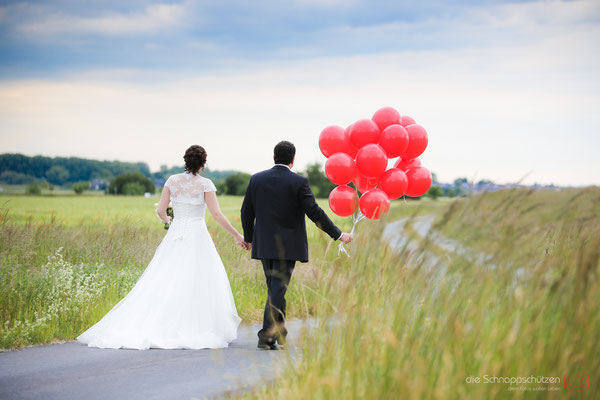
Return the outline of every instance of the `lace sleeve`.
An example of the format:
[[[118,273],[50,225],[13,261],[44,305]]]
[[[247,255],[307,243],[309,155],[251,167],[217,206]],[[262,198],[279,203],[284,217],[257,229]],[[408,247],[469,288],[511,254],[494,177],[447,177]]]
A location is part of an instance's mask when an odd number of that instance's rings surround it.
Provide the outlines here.
[[[204,192],[216,192],[217,190],[215,186],[211,180],[210,179],[206,179],[206,180],[203,184],[204,188]]]
[[[164,187],[166,187],[171,191],[169,192],[173,193],[173,175],[169,176],[164,185]]]

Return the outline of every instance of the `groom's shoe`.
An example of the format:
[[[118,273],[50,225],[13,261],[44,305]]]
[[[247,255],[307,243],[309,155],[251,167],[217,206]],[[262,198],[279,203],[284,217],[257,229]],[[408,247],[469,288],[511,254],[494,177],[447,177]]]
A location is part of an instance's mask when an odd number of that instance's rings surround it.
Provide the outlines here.
[[[257,348],[258,347],[259,349],[270,350],[279,350],[282,348],[276,344],[275,341],[270,342],[265,342],[259,339]]]
[[[276,341],[274,336],[269,334],[266,330],[259,330],[258,335],[259,339],[257,348],[261,349],[272,350],[278,350],[280,346],[277,346]]]

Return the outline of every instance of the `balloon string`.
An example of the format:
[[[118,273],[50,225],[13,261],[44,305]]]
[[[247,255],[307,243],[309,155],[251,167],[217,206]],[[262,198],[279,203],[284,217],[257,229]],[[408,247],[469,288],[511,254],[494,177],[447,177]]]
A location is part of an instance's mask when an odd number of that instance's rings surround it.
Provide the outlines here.
[[[351,217],[352,223],[353,221],[353,226],[350,232],[350,235],[353,235],[358,222],[365,218],[363,214],[358,209],[357,212],[352,215]],[[351,257],[346,248],[345,247],[343,242],[342,241],[339,245],[338,250],[338,256],[342,253],[343,253],[349,258]]]

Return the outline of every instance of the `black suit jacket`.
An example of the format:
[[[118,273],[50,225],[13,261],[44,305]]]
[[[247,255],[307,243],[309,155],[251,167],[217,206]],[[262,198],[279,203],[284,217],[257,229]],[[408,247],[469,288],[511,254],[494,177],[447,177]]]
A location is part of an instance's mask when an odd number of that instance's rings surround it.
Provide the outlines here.
[[[241,220],[243,228],[245,241],[252,244],[252,259],[268,259],[291,260],[308,262],[308,245],[305,221],[305,214],[320,228],[335,240],[339,238],[342,232],[318,205],[310,188],[308,179],[291,171],[283,165],[277,165],[270,169],[256,174],[251,177],[241,209]]]

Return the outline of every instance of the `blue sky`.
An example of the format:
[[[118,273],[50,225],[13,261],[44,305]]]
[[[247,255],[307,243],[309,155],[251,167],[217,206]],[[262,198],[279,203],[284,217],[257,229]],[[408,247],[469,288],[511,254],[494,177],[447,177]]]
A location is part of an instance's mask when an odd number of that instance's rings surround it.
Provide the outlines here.
[[[584,185],[600,183],[600,162],[594,151],[600,146],[599,83],[600,1],[379,1],[298,0],[292,1],[191,1],[153,2],[71,1],[1,2],[0,16],[0,151],[149,162],[153,169],[162,164],[181,164],[181,152],[192,142],[206,145],[212,169],[232,168],[253,172],[269,166],[273,143],[284,138],[296,142],[298,170],[313,161],[323,161],[316,144],[320,130],[330,124],[347,125],[360,118],[370,117],[377,108],[389,105],[414,118],[430,132],[430,146],[422,161],[444,181],[464,176],[510,182],[527,175],[530,182]]]
[[[59,76],[74,70],[108,68],[176,69],[186,71],[221,68],[237,60],[301,59],[306,57],[345,56],[395,51],[444,49],[485,44],[485,26],[464,26],[449,32],[444,26],[449,20],[459,24],[462,16],[475,7],[502,5],[501,1],[436,1],[426,2],[402,1],[375,1],[299,0],[290,2],[202,1],[167,2],[123,1],[62,1],[6,2],[0,14],[2,23],[1,59],[3,76],[16,77],[38,77]],[[503,42],[501,35],[493,41]]]

